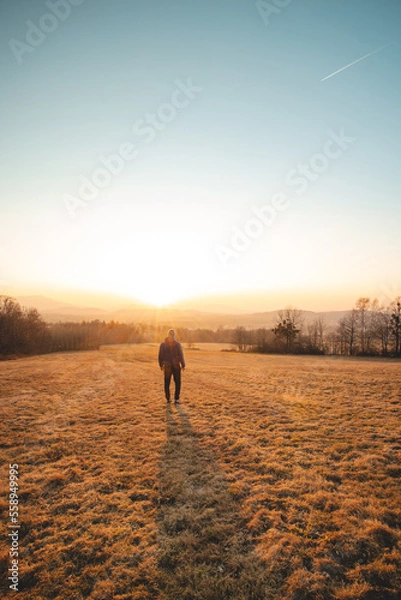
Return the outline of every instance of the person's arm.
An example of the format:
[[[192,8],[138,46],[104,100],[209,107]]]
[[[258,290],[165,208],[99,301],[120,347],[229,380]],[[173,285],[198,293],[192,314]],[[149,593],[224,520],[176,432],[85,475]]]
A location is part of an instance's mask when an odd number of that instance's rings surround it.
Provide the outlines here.
[[[180,343],[179,350],[179,355],[182,368],[185,369],[186,365],[183,352],[182,346]]]
[[[160,344],[159,348],[158,359],[159,365],[162,370],[163,367],[163,353],[162,348],[163,344]]]

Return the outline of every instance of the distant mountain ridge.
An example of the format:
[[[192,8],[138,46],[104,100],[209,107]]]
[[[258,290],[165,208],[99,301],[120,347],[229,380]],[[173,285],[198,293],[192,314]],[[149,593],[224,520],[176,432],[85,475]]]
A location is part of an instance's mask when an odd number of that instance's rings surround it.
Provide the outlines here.
[[[232,328],[240,325],[248,328],[271,327],[277,321],[279,310],[256,312],[230,312],[224,313],[202,310],[168,307],[157,308],[134,302],[132,305],[116,310],[107,310],[94,307],[80,306],[59,301],[43,296],[17,296],[18,303],[27,308],[35,307],[45,320],[50,323],[69,321],[77,321],[98,319],[107,321],[157,323],[164,325],[180,326],[193,329],[198,328],[206,328],[215,329],[219,327]],[[329,329],[333,328],[348,311],[329,311],[317,312],[304,310],[303,315],[305,324],[311,323],[321,316]]]

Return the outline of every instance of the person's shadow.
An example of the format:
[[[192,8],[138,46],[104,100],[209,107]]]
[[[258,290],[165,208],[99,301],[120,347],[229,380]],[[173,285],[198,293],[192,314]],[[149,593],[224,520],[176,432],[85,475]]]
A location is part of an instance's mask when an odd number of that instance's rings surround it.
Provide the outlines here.
[[[250,540],[244,520],[239,513],[238,507],[230,491],[223,472],[214,460],[212,454],[200,444],[186,412],[180,405],[172,407],[168,404],[166,409],[167,431],[167,441],[162,454],[159,488],[158,538],[160,555],[158,563],[158,584],[162,594],[161,598],[175,600],[223,600],[244,599],[261,600],[269,597],[266,570],[256,554]]]

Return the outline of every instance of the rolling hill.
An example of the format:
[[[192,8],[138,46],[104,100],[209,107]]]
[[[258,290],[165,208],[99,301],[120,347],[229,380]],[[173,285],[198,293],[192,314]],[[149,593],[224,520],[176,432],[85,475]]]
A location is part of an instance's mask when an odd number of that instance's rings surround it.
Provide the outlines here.
[[[77,321],[98,319],[108,321],[171,324],[175,327],[179,326],[191,328],[208,328],[215,329],[219,327],[233,328],[239,325],[249,328],[272,327],[277,320],[279,310],[259,312],[240,313],[230,312],[230,307],[226,307],[227,312],[212,312],[200,310],[170,307],[157,308],[137,302],[131,304],[116,310],[107,310],[95,307],[81,306],[58,301],[42,296],[22,296],[17,298],[21,305],[28,307],[35,307],[47,322],[51,323],[67,321]],[[322,316],[328,328],[333,328],[348,311],[327,311],[323,312],[303,311],[305,326]]]

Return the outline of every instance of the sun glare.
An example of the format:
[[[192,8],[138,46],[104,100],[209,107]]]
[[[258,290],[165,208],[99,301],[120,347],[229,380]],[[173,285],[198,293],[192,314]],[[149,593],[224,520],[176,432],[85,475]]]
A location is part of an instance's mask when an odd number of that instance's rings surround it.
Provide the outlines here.
[[[135,295],[136,299],[137,299],[156,308],[162,308],[178,300],[176,296],[172,294],[169,294],[167,290],[154,289],[140,293],[137,292]]]

